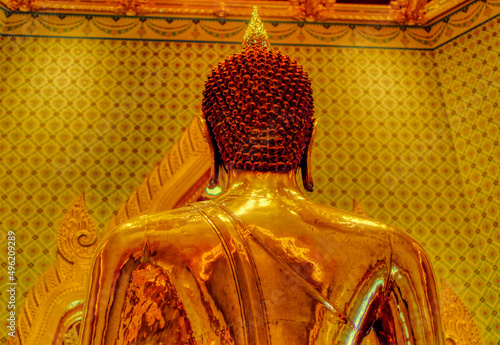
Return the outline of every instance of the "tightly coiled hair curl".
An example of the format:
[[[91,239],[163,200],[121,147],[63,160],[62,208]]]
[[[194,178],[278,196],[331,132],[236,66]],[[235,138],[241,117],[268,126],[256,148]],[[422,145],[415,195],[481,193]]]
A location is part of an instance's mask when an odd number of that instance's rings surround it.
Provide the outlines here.
[[[287,171],[297,168],[311,138],[313,123],[313,101],[311,83],[306,73],[298,63],[286,55],[263,47],[251,47],[229,57],[212,70],[208,77],[203,94],[202,109],[209,131],[215,141],[225,165],[230,168],[259,171]]]

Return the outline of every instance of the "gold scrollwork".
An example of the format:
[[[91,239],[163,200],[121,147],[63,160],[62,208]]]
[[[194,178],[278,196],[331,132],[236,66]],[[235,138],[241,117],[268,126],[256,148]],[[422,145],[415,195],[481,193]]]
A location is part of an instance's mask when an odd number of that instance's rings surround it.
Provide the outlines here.
[[[442,299],[441,297],[442,308],[443,324],[445,332],[445,340],[447,345],[480,345],[482,344],[480,336],[476,326],[471,315],[456,293],[451,288],[443,279],[442,282]]]
[[[3,3],[8,9],[13,11],[28,12],[34,11],[38,9],[38,7],[36,1],[32,0],[1,0],[0,3]]]
[[[118,1],[113,1],[118,3],[118,5],[115,9],[115,12],[129,16],[133,16],[145,14],[148,12],[148,0],[120,0]]]
[[[81,262],[86,262],[91,260],[97,244],[97,232],[84,205],[84,193],[74,202],[74,204],[66,214],[60,227],[57,240],[58,242],[58,251],[65,259],[72,263]]]

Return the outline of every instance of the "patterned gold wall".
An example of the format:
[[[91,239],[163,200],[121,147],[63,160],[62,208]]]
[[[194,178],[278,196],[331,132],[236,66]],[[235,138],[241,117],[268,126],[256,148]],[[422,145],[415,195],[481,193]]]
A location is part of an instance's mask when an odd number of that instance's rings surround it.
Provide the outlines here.
[[[495,344],[500,343],[500,325],[498,313],[500,312],[500,235],[499,224],[500,190],[499,186],[500,150],[499,144],[500,112],[498,105],[500,98],[500,73],[498,72],[500,52],[500,20],[496,19],[470,32],[435,52],[436,69],[441,87],[442,100],[445,105],[443,116],[448,121],[449,135],[453,141],[452,149],[457,160],[456,167],[460,172],[461,184],[457,192],[465,212],[460,212],[460,225],[452,228],[453,234],[447,238],[445,246],[449,246],[449,254],[454,256],[454,265],[450,267],[450,275],[448,279],[456,283],[456,290],[475,315],[475,319],[482,325],[483,340]]]
[[[498,108],[500,41],[496,34],[500,29],[500,20],[494,19],[434,50],[380,49],[375,48],[282,46],[277,48],[299,60],[313,80],[316,113],[320,120],[313,156],[313,174],[317,188],[310,198],[343,209],[351,209],[354,197],[370,216],[401,227],[424,245],[434,264],[436,275],[447,282],[472,312],[485,344],[497,344],[500,337],[499,306],[500,276],[498,269],[500,242],[498,223],[500,192],[498,185],[500,112]],[[114,212],[175,142],[197,111],[206,74],[220,59],[240,49],[235,44],[135,41],[53,37],[5,37],[0,37],[0,224],[4,230],[16,230],[19,289],[24,294],[55,259],[57,230],[65,210],[82,191],[95,223],[102,231]],[[0,316],[4,320],[6,300],[6,263],[2,256]],[[2,253],[7,244],[2,237]],[[18,308],[23,303],[19,295]]]

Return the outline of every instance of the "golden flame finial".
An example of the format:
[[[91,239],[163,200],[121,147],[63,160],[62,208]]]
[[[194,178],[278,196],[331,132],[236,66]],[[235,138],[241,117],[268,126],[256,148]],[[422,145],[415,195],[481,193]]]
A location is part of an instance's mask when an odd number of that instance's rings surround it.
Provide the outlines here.
[[[254,46],[260,46],[268,48],[270,47],[270,43],[262,22],[258,14],[257,6],[254,6],[251,20],[249,24],[246,32],[243,39],[243,48],[246,48]]]

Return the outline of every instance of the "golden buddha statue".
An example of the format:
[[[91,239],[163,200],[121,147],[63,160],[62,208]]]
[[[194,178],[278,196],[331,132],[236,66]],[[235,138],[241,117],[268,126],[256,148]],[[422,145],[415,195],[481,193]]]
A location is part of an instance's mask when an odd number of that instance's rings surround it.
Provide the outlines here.
[[[212,184],[217,182],[219,166],[227,167],[227,188],[219,197],[183,208],[136,218],[118,226],[102,240],[93,263],[80,345],[185,344],[244,344],[251,345],[360,344],[369,332],[374,332],[380,344],[444,344],[435,279],[428,257],[418,244],[399,230],[377,221],[312,202],[303,195],[296,182],[296,172],[300,166],[305,189],[312,190],[312,180],[308,168],[314,131],[312,90],[307,75],[298,64],[286,55],[270,50],[266,35],[255,13],[245,38],[243,51],[228,58],[215,67],[206,81],[202,108],[207,140],[213,152]]]

